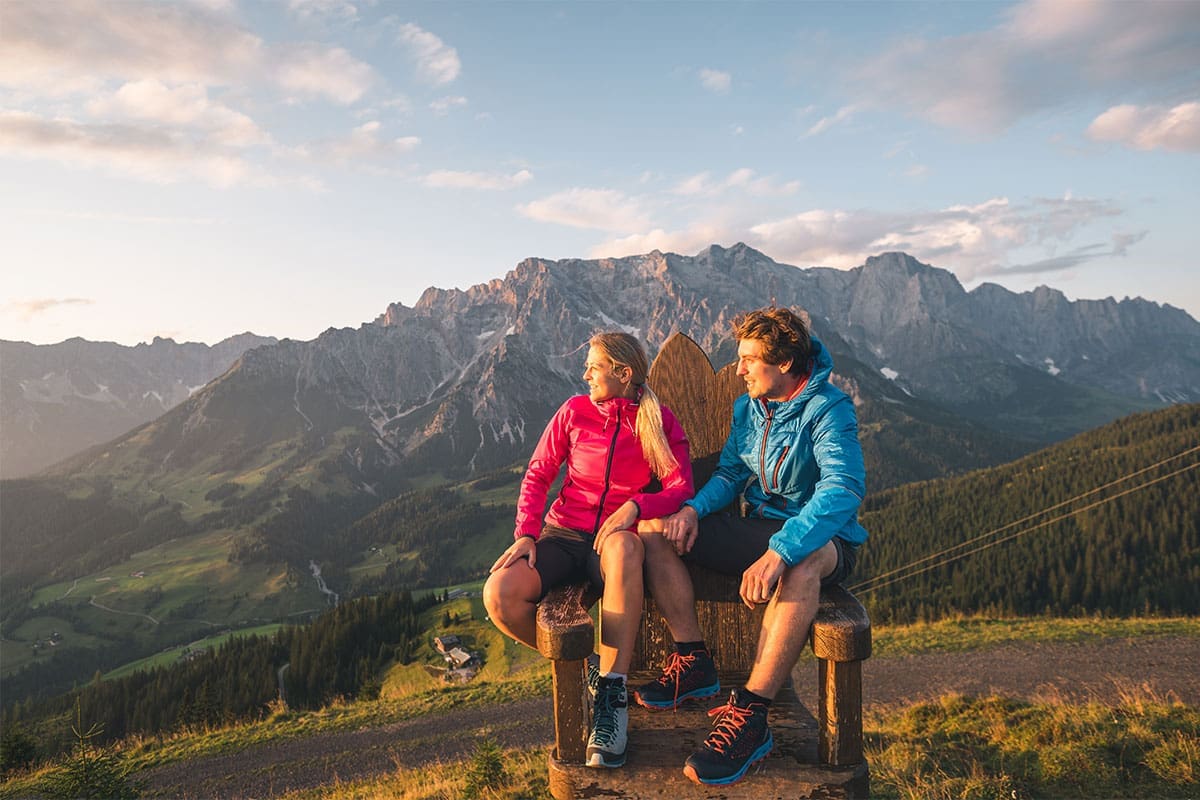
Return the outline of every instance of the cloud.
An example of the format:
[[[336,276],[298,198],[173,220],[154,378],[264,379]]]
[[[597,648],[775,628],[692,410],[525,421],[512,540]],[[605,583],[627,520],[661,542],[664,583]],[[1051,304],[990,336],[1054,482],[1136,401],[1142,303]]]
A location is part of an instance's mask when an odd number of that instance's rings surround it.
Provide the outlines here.
[[[732,78],[729,72],[722,71],[706,68],[698,70],[698,75],[702,86],[709,91],[720,94],[725,94],[729,92],[731,88]]]
[[[639,200],[615,190],[603,189],[572,188],[517,207],[519,213],[533,220],[580,228],[616,231],[642,230],[649,227],[649,219]]]
[[[4,308],[14,311],[22,322],[27,322],[36,316],[64,306],[77,305],[90,305],[95,301],[85,298],[38,298],[21,301],[12,301],[4,304]]]
[[[740,168],[732,172],[722,180],[713,180],[710,172],[702,172],[684,179],[671,190],[673,194],[683,196],[706,197],[716,197],[735,190],[739,190],[754,196],[764,197],[792,195],[800,189],[800,181],[790,181],[779,183],[770,177],[755,177],[754,169]]]
[[[312,161],[339,164],[356,161],[381,162],[391,161],[414,150],[421,142],[420,137],[410,136],[387,139],[381,136],[382,124],[377,121],[370,121],[355,128],[345,137],[325,139],[297,148],[295,152],[301,157]]]
[[[87,104],[87,110],[95,117],[132,119],[159,122],[183,128],[192,127],[210,132],[215,140],[223,144],[242,147],[269,143],[270,137],[249,117],[211,100],[205,87],[198,84],[190,84],[171,88],[154,79],[144,79],[125,84],[114,93],[95,98]]]
[[[463,171],[440,170],[431,172],[422,179],[423,185],[433,188],[459,188],[483,190],[508,190],[525,184],[534,178],[532,174],[527,168],[510,175]]]
[[[841,108],[832,116],[828,116],[821,119],[809,128],[805,135],[810,137],[818,135],[837,125],[847,121],[855,114],[858,109],[853,105],[848,105]]]
[[[869,256],[891,250],[901,250],[954,271],[966,283],[986,276],[1061,270],[1099,259],[1124,256],[1146,233],[1113,233],[1111,246],[1076,242],[1124,212],[1109,201],[1069,197],[1035,198],[1016,203],[1001,197],[978,203],[896,213],[859,209],[810,209],[784,217],[753,219],[754,210],[740,203],[709,209],[707,219],[675,229],[659,226],[648,229],[631,226],[590,249],[591,257],[628,255],[658,250],[692,254],[713,243],[744,241],[782,262],[804,266],[818,265],[845,268],[861,265]]]
[[[0,48],[0,85],[57,97],[94,92],[112,82],[134,82],[149,79],[168,85],[241,86],[247,81],[346,103],[359,99],[375,79],[373,70],[340,48],[310,43],[270,45],[238,25],[230,9],[223,6],[126,0],[117,3],[106,0],[4,0],[4,46]]]
[[[1131,3],[1078,0],[1034,0],[1009,8],[1000,24],[989,30],[939,39],[909,38],[864,63],[852,79],[855,91],[866,101],[883,107],[900,107],[937,124],[980,133],[1000,132],[1025,116],[1084,97],[1109,96],[1114,92],[1165,92],[1176,86],[1193,86],[1200,68],[1200,16],[1190,2]]]
[[[352,22],[358,19],[358,10],[354,3],[349,0],[288,0],[287,7],[294,15],[303,20],[346,22]]]
[[[454,109],[467,106],[469,101],[466,97],[458,96],[446,96],[432,101],[429,106],[434,113],[440,116],[444,116]]]
[[[0,153],[25,158],[52,159],[65,163],[91,167],[106,167],[150,181],[168,183],[184,179],[198,179],[221,188],[243,183],[270,185],[278,182],[250,162],[203,137],[191,137],[153,125],[114,123],[92,124],[61,118],[46,118],[28,112],[0,111]]]
[[[461,63],[456,49],[448,46],[437,36],[412,23],[407,23],[400,26],[398,33],[398,41],[406,47],[416,63],[419,74],[427,81],[436,86],[452,83],[459,76],[461,69]]]
[[[1139,150],[1150,150],[1159,149],[1182,152],[1200,152],[1200,102],[1193,101],[1180,104],[1173,107],[1121,105],[1110,108],[1098,116],[1087,129],[1087,135],[1094,140],[1114,142]]]

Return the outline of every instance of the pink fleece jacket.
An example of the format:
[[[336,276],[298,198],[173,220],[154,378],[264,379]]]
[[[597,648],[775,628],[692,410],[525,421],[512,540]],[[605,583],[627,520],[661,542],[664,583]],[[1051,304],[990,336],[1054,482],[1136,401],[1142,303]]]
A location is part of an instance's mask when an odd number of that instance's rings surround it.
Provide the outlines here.
[[[584,394],[568,399],[549,422],[533,454],[523,481],[517,505],[515,537],[527,535],[537,538],[543,526],[543,512],[549,489],[565,460],[568,469],[562,488],[544,518],[550,524],[594,535],[605,519],[627,500],[633,499],[641,509],[639,519],[655,519],[675,512],[694,493],[687,437],[671,410],[662,407],[664,433],[680,467],[661,479],[662,491],[645,492],[653,476],[635,432],[638,403],[622,397],[596,403]]]

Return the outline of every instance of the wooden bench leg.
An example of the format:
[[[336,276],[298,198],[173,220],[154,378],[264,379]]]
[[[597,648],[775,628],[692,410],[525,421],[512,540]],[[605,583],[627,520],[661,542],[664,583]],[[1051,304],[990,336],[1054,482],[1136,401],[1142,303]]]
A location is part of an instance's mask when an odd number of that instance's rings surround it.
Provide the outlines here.
[[[821,763],[833,766],[847,766],[862,763],[864,759],[863,746],[861,661],[846,661],[842,662],[819,659],[819,755]]]
[[[584,662],[580,660],[552,660],[555,738],[555,752],[558,759],[565,764],[582,764],[585,759],[588,727],[586,693],[584,681]]]

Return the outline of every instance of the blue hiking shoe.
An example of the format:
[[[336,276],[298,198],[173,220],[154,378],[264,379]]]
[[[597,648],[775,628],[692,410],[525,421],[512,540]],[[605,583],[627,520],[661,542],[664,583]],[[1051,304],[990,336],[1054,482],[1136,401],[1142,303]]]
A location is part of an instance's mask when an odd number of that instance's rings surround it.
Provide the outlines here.
[[[690,779],[699,784],[724,785],[735,783],[743,778],[750,767],[767,756],[773,747],[773,740],[767,722],[767,707],[760,703],[751,703],[744,707],[736,705],[737,696],[735,691],[726,705],[712,709],[708,715],[719,717],[702,748],[687,759],[683,772]]]
[[[685,657],[673,652],[669,657],[662,673],[656,680],[638,687],[635,691],[635,698],[639,704],[647,708],[657,710],[674,709],[687,700],[697,700],[714,697],[720,692],[720,684],[714,662],[707,650],[698,650]]]

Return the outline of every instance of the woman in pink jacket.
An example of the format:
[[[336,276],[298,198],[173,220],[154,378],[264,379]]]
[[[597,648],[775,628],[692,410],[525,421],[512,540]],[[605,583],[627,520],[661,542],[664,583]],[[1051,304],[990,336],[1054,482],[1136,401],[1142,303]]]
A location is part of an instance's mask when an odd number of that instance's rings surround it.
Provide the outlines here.
[[[519,495],[514,542],[496,561],[484,589],[484,603],[493,622],[505,633],[536,650],[536,606],[552,587],[588,579],[603,588],[598,674],[588,676],[595,687],[593,722],[587,750],[588,766],[618,767],[624,763],[627,725],[625,680],[640,619],[643,595],[643,546],[636,531],[639,520],[657,519],[673,513],[694,493],[686,435],[670,410],[662,406],[646,382],[649,361],[638,339],[624,333],[602,333],[592,337],[583,376],[590,393],[569,398],[549,422],[530,461]],[[557,498],[542,518],[548,491],[565,461],[568,471]],[[661,480],[661,492],[644,491],[655,475]]]

